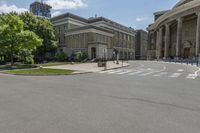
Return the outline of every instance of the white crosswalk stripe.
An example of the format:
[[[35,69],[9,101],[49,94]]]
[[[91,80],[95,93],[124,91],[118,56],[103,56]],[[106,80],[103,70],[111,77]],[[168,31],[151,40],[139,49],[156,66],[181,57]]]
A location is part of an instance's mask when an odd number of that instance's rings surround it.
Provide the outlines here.
[[[182,70],[177,70],[177,72],[170,74],[168,72],[162,71],[159,72],[158,70],[156,71],[155,69],[151,69],[149,68],[147,69],[120,69],[110,70],[98,72],[98,73],[112,75],[110,74],[121,75],[137,76],[145,77],[144,76],[162,77],[177,78],[184,74]],[[189,79],[195,79],[199,76],[196,74],[188,74],[188,76],[184,78]]]
[[[158,71],[152,71],[150,72],[141,74],[138,76],[145,76],[153,74],[157,72]]]
[[[113,74],[124,71],[122,70],[116,70],[114,71],[108,72],[108,74]]]
[[[196,74],[190,74],[185,78],[190,79],[195,79],[199,76]]]
[[[183,72],[185,70],[181,69],[176,70],[179,72]]]
[[[109,70],[107,71],[101,71],[98,73],[103,73],[101,74],[111,72],[115,70]]]
[[[142,73],[144,71],[138,71],[134,72],[129,74],[130,75],[134,75]]]
[[[119,73],[115,73],[119,75],[120,75],[129,73],[133,71],[134,70],[127,70]]]
[[[168,77],[175,78],[176,78],[182,75],[182,73],[174,73]]]
[[[169,73],[165,72],[162,72],[154,75],[152,76],[159,77],[160,77]]]

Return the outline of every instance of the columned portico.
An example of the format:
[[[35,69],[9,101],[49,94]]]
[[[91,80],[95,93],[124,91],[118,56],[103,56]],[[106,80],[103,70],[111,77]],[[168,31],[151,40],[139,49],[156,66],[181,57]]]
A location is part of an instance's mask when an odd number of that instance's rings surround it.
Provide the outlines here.
[[[182,20],[183,22],[182,18],[178,18],[177,21],[177,37],[176,50],[176,58],[179,58],[181,55],[181,50],[182,36]]]
[[[169,52],[170,38],[170,28],[169,24],[165,24],[165,44],[164,57],[166,60],[169,56]]]
[[[189,59],[193,60],[197,58],[194,57],[198,57],[200,53],[200,4],[199,0],[182,0],[181,4],[179,3],[170,10],[165,11],[161,11],[154,13],[155,18],[155,22],[153,24],[149,25],[148,30],[150,32],[157,31],[156,42],[157,43],[153,45],[157,47],[156,48],[157,59],[162,59],[163,56],[165,60],[166,59]]]
[[[195,54],[196,58],[199,54],[200,52],[199,48],[200,46],[200,12],[198,12],[197,15],[197,26],[196,37],[196,41]]]

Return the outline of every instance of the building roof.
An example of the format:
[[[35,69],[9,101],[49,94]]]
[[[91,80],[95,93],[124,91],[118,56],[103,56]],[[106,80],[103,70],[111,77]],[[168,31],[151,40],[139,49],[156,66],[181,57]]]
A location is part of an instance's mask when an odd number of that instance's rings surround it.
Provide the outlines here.
[[[93,23],[101,21],[107,22],[115,26],[128,30],[133,30],[131,31],[135,30],[133,28],[124,26],[118,23],[104,17],[98,17],[89,19],[88,20],[89,23]]]
[[[162,11],[158,11],[153,14],[155,15],[162,15],[171,10],[164,10]]]
[[[100,30],[105,32],[112,33],[113,33],[113,31],[100,27],[89,25],[88,26],[84,26],[72,29],[68,30],[68,32],[71,32],[79,30],[92,29]]]
[[[66,14],[62,14],[58,16],[56,16],[50,19],[52,20],[52,21],[64,18],[68,17],[71,18],[82,21],[88,23],[88,19],[86,19],[82,17],[75,15],[71,13],[64,13]]]
[[[75,15],[71,13],[67,13],[51,18],[51,21],[56,21],[56,20],[68,17],[71,18],[84,22],[90,24],[97,22],[103,21],[107,23],[111,24],[111,25],[126,31],[132,32],[136,32],[135,31],[133,28],[124,26],[118,23],[108,19],[104,17],[93,17],[88,19]]]
[[[194,0],[181,0],[173,7],[176,8],[182,5],[190,2]]]

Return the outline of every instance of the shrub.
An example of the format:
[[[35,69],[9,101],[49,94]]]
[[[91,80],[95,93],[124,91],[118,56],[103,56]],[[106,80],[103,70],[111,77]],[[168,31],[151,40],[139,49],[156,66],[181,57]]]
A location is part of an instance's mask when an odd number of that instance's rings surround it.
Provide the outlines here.
[[[80,62],[86,59],[88,58],[86,57],[88,57],[86,52],[77,52],[76,55],[76,60]]]
[[[67,56],[66,55],[64,52],[58,52],[56,55],[57,60],[60,61],[65,61]]]
[[[26,57],[24,61],[24,64],[34,64],[34,61],[33,56],[31,57]]]

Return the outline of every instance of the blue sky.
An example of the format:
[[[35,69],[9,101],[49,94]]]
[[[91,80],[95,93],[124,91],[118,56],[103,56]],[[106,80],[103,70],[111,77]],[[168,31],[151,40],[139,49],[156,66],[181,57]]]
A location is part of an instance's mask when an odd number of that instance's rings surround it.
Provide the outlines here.
[[[53,10],[52,11],[53,15],[61,14],[62,13],[66,12],[70,12],[81,16],[87,18],[94,16],[95,16],[96,13],[98,16],[103,16],[115,21],[126,26],[131,27],[138,29],[145,29],[149,24],[153,22],[153,13],[157,11],[169,9],[173,7],[179,0],[45,0],[43,1],[53,6]],[[30,3],[34,2],[36,0],[0,0],[0,12],[8,12],[12,10],[17,10],[15,11],[22,12],[28,10],[29,8]]]

